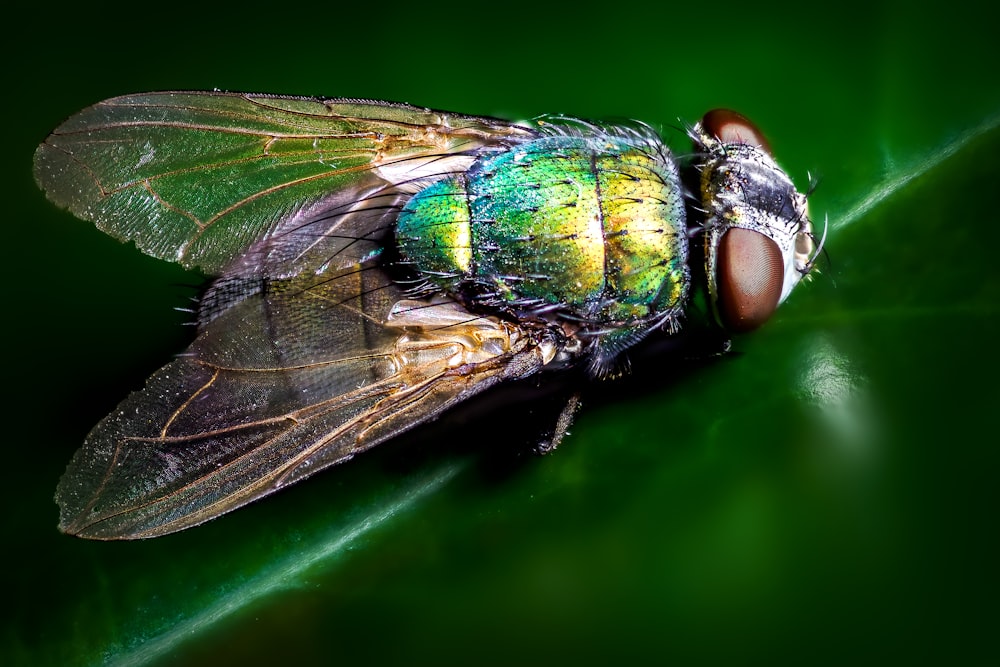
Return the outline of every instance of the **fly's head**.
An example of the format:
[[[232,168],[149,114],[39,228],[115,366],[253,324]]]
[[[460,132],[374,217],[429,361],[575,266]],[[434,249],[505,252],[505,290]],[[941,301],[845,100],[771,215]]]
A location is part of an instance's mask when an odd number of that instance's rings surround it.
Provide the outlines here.
[[[745,117],[733,111],[719,109],[708,112],[690,133],[695,145],[695,164],[699,171],[698,195],[704,215],[705,266],[709,298],[716,322],[729,332],[742,332],[755,329],[767,321],[796,285],[810,270],[819,249],[812,233],[805,194],[798,192],[788,175],[774,161],[768,143],[759,130]]]

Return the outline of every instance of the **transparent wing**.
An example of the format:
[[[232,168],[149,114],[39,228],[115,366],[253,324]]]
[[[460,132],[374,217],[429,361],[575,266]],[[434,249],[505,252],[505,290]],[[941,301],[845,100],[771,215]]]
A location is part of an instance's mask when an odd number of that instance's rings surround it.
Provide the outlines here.
[[[169,92],[133,95],[105,100],[78,113],[59,126],[36,151],[34,166],[36,180],[51,200],[119,239],[133,241],[146,253],[216,275],[230,268],[234,258],[245,256],[255,243],[290,226],[304,209],[313,221],[319,208],[347,211],[353,202],[377,197],[388,188],[406,189],[409,181],[464,168],[481,148],[531,136],[534,131],[495,119],[450,114],[398,104],[340,99],[327,100],[215,92]],[[304,241],[298,240],[278,259],[287,260]]]
[[[120,239],[134,241],[144,252],[219,276],[201,302],[198,337],[187,352],[159,371],[90,432],[56,489],[63,531],[100,539],[151,537],[191,526],[242,505],[389,438],[501,380],[532,374],[555,353],[543,334],[470,314],[450,302],[414,302],[386,275],[384,253],[399,208],[412,193],[445,174],[464,171],[481,152],[532,138],[535,131],[498,120],[443,113],[397,104],[218,93],[155,93],[111,99],[86,109],[62,124],[35,153],[35,177],[51,200]]]
[[[153,375],[144,390],[132,394],[90,433],[61,480],[55,497],[61,508],[61,530],[97,539],[153,537],[195,525],[263,496],[370,447],[432,417],[452,405],[503,380],[529,376],[551,358],[553,348],[538,335],[502,321],[474,317],[450,301],[412,302],[372,261],[326,276],[276,281],[208,321],[188,351]]]

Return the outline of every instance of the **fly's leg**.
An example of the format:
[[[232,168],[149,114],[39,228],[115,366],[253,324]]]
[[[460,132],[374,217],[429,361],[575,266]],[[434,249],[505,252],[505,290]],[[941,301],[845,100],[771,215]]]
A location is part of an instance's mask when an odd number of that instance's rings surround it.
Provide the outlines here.
[[[580,392],[574,392],[569,398],[567,402],[562,409],[556,421],[555,427],[550,438],[540,440],[535,449],[538,454],[543,455],[548,453],[557,448],[568,431],[572,423],[580,404]]]

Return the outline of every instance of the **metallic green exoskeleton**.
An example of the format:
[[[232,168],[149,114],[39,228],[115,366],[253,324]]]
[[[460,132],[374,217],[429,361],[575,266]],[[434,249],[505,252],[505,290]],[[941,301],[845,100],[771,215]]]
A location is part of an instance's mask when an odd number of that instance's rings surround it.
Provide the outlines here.
[[[683,198],[677,167],[656,135],[612,134],[599,130],[588,136],[553,136],[534,140],[511,150],[483,156],[465,172],[443,179],[420,191],[404,206],[397,221],[396,238],[402,256],[425,276],[433,290],[460,295],[473,310],[510,312],[520,319],[547,311],[547,319],[570,317],[580,325],[572,334],[590,346],[592,365],[612,359],[623,346],[656,326],[674,327],[686,300],[689,284],[687,236]]]
[[[35,178],[52,201],[149,254],[201,270],[215,278],[200,302],[196,341],[95,427],[72,460],[57,489],[62,531],[97,539],[152,537],[197,525],[372,447],[501,382],[517,380],[548,370],[582,365],[594,376],[608,375],[629,348],[646,336],[673,336],[692,316],[692,293],[707,294],[712,325],[722,331],[750,330],[763,323],[812,265],[816,251],[804,202],[754,126],[735,112],[712,111],[690,130],[696,151],[679,161],[653,130],[639,123],[615,126],[552,117],[521,124],[375,101],[182,92],[142,94],[106,100],[73,116],[53,132],[35,153]],[[559,417],[555,441],[565,432],[572,408]]]

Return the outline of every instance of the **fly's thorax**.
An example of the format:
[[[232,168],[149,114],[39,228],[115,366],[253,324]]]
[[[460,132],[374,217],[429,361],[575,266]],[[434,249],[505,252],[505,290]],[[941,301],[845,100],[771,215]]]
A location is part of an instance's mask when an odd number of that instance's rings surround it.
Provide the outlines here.
[[[717,110],[708,113],[692,132],[698,158],[700,201],[705,214],[704,224],[706,277],[711,306],[717,322],[730,332],[748,331],[764,323],[810,269],[814,247],[805,194],[797,191],[787,174],[774,160],[762,135],[747,119],[734,112]]]
[[[636,137],[558,135],[545,137],[479,158],[468,170],[427,187],[408,202],[398,219],[396,236],[401,255],[427,282],[442,290],[471,297],[471,305],[555,317],[569,316],[602,328],[635,326],[679,309],[686,299],[688,284],[686,223],[678,172],[664,147],[651,137],[640,143]]]

